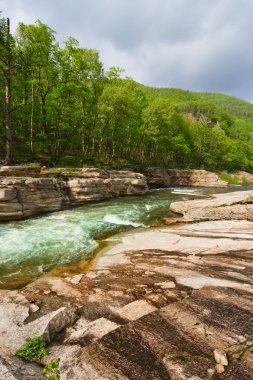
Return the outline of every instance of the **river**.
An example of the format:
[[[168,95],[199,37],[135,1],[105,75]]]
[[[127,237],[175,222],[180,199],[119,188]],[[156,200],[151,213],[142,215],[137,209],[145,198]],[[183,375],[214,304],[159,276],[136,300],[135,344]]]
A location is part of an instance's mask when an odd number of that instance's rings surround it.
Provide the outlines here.
[[[253,187],[232,187],[228,189],[192,188],[181,188],[156,189],[144,196],[135,196],[113,199],[96,204],[92,204],[23,221],[0,224],[0,288],[16,288],[24,285],[39,276],[50,271],[55,274],[65,276],[77,273],[83,270],[89,258],[103,247],[105,238],[121,231],[133,229],[140,227],[148,228],[161,224],[161,217],[170,216],[169,209],[170,202],[202,197],[208,194],[229,191],[247,190]]]

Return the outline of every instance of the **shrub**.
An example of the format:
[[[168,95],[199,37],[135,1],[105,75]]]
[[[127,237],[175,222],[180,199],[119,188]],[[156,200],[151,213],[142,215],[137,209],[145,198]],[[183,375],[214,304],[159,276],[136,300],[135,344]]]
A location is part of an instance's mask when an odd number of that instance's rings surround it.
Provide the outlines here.
[[[220,173],[219,178],[220,176],[220,179],[227,182],[232,185],[236,185],[241,184],[241,179],[237,176],[232,174],[228,174],[228,173],[224,171],[225,172]]]
[[[27,338],[24,345],[20,348],[16,350],[15,355],[20,357],[33,359],[34,360],[41,361],[41,359],[45,356],[49,354],[49,352],[46,347],[44,340],[40,335],[39,337],[29,338]]]

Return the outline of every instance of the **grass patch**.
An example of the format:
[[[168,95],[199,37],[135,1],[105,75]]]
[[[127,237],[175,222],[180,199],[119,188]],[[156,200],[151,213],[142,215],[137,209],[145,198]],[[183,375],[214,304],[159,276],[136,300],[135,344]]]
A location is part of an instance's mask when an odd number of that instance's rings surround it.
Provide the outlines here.
[[[49,352],[46,346],[44,339],[40,336],[38,337],[30,338],[26,338],[25,343],[22,347],[16,350],[15,355],[21,357],[39,361],[45,356],[49,355]]]
[[[42,357],[49,355],[49,351],[46,347],[46,344],[42,336],[31,338],[26,338],[25,343],[23,346],[16,350],[15,355],[19,357],[36,361],[41,363]],[[60,372],[59,368],[60,358],[54,358],[48,362],[44,367],[40,375],[40,379],[49,380],[60,380]]]

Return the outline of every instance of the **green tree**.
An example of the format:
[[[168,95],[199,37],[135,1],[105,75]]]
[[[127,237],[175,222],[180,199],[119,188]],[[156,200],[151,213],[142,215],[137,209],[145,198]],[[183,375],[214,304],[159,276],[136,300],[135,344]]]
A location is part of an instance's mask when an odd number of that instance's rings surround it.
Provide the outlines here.
[[[6,135],[6,152],[5,163],[10,165],[13,161],[13,137],[11,117],[11,83],[12,65],[13,59],[14,41],[12,36],[10,32],[10,22],[9,18],[5,19],[5,18],[0,17],[0,67],[2,74],[4,78],[5,90],[5,98],[4,105],[5,103],[4,114],[4,120]]]

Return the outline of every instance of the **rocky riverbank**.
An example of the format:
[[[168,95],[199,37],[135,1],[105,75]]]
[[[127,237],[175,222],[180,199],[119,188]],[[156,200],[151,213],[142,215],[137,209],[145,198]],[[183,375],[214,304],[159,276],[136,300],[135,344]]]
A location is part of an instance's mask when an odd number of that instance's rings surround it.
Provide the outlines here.
[[[128,170],[105,170],[94,168],[85,168],[72,171],[60,168],[52,170],[41,168],[38,166],[4,166],[0,167],[0,221],[8,221],[25,219],[45,213],[58,211],[76,206],[121,196],[136,195],[141,195],[147,193],[150,187],[185,186],[226,187],[228,183],[219,179],[217,174],[201,170],[191,170],[163,169],[151,168],[146,170],[144,174]]]
[[[204,170],[193,170],[171,169],[149,168],[144,171],[144,173],[147,179],[147,183],[152,187],[182,186],[207,187],[227,187],[229,183],[220,179],[218,174]]]
[[[19,291],[1,290],[0,319],[0,379],[37,380],[42,367],[39,363],[15,357],[12,353],[24,343],[26,337],[43,336],[49,346],[50,356],[44,358],[43,363],[55,357],[60,357],[61,380],[115,380],[139,379],[156,380],[162,379],[181,380],[252,380],[253,366],[253,313],[252,295],[253,291],[253,250],[253,221],[232,219],[179,224],[174,226],[119,234],[115,242],[99,254],[84,271],[71,277],[61,278],[50,275],[42,277]],[[226,194],[227,208],[239,194]],[[217,209],[226,202],[215,196],[212,201]],[[243,191],[242,200],[248,199],[248,193]],[[211,200],[203,200],[207,205]],[[177,208],[182,210],[182,202]]]
[[[253,191],[240,191],[231,193],[211,195],[209,199],[177,202],[170,205],[170,210],[182,217],[176,218],[164,219],[169,224],[177,222],[188,222],[204,220],[246,220],[253,221]]]
[[[4,173],[0,178],[0,221],[20,220],[45,213],[57,211],[91,202],[95,202],[119,196],[136,195],[146,194],[148,188],[145,177],[141,174],[129,171],[116,171],[112,170],[108,171],[88,168],[75,172],[69,172],[65,171],[58,174],[58,178],[49,178],[50,172],[42,171],[38,179],[38,172],[35,172],[36,178],[32,177],[17,176],[28,172],[13,167],[11,171],[0,169],[0,173]],[[8,172],[9,176],[5,176]],[[11,172],[14,176],[10,176]]]

